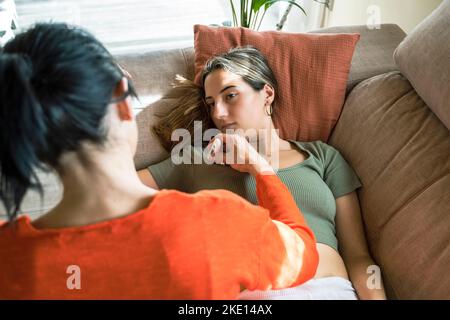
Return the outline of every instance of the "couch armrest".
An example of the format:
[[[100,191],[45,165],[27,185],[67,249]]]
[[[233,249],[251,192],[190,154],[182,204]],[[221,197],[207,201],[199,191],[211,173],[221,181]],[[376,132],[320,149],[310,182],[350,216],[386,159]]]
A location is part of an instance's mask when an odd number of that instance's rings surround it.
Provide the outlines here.
[[[381,24],[379,29],[369,30],[366,25],[352,26],[332,27],[311,31],[313,33],[358,33],[362,36],[356,46],[352,61],[351,69],[347,83],[347,93],[351,91],[359,82],[377,75],[398,70],[393,59],[393,54],[396,48],[407,34],[396,24]]]

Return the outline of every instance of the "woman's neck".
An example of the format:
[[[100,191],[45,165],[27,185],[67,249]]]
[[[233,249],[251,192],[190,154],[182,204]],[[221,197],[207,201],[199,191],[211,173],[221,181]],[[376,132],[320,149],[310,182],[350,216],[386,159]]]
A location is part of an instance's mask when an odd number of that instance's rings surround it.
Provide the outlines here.
[[[142,184],[135,169],[131,152],[124,152],[124,150],[110,150],[106,152],[91,152],[88,164],[80,158],[80,154],[72,153],[64,155],[61,160],[62,173],[61,178],[64,189],[63,198],[57,206],[47,214],[32,223],[37,227],[59,227],[84,225],[117,218],[140,210],[148,206],[152,197],[158,192]]]
[[[258,134],[258,150],[260,154],[268,159],[274,160],[280,157],[280,152],[292,150],[292,146],[289,142],[280,138],[278,132],[279,130],[274,128],[272,120],[269,117],[268,121],[268,125]]]

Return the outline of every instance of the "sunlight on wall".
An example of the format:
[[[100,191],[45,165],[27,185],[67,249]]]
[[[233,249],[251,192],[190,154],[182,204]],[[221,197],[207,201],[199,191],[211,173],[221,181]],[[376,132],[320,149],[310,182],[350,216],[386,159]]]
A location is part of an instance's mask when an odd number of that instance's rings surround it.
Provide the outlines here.
[[[443,0],[356,0],[334,0],[334,6],[333,10],[330,14],[328,22],[328,26],[357,25],[365,25],[370,18],[370,14],[374,14],[374,6],[379,7],[380,23],[393,23],[397,24],[407,33],[411,32],[413,28],[432,12],[436,8],[441,4]],[[370,12],[368,14],[368,8]]]

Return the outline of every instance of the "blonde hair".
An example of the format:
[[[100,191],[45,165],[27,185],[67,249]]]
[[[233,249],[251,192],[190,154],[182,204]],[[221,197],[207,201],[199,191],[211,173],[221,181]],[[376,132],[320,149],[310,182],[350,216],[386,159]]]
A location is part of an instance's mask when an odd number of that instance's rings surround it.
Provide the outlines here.
[[[193,137],[194,125],[194,121],[202,121],[202,128],[205,130],[210,128],[214,128],[207,105],[204,100],[205,95],[204,88],[204,81],[209,74],[219,69],[225,70],[238,75],[256,91],[262,90],[266,84],[277,90],[277,81],[265,58],[258,49],[250,46],[232,48],[227,52],[210,58],[206,63],[202,71],[200,79],[200,85],[195,84],[194,82],[177,75],[176,82],[171,92],[180,95],[175,104],[168,113],[158,115],[160,119],[153,129],[164,148],[169,151],[175,146],[176,142],[171,141],[172,132],[176,129],[181,128],[187,129]]]

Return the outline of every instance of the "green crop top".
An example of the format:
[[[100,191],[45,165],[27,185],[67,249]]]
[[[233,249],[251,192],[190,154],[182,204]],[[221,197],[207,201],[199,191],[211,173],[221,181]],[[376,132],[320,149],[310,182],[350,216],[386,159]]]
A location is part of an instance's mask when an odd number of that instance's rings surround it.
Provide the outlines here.
[[[302,142],[290,140],[293,146],[307,152],[308,156],[304,161],[296,165],[278,170],[277,174],[290,191],[303,214],[308,224],[315,234],[317,242],[326,244],[337,250],[338,246],[335,227],[336,203],[335,199],[353,191],[361,186],[359,178],[339,152],[333,147],[320,141]],[[238,194],[252,203],[257,204],[255,179],[249,174],[236,171],[228,166],[200,164],[187,164],[175,165],[169,158],[148,168],[160,189],[175,189],[186,192],[193,193],[205,189],[226,189]]]

